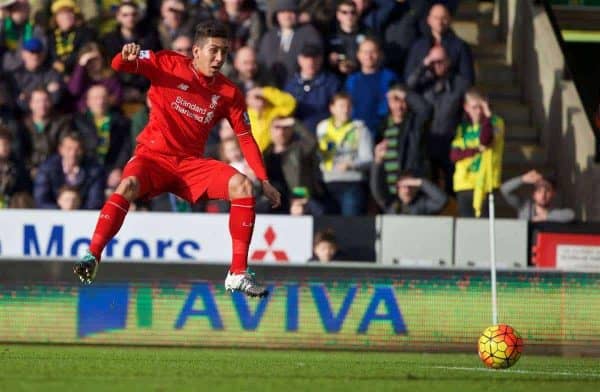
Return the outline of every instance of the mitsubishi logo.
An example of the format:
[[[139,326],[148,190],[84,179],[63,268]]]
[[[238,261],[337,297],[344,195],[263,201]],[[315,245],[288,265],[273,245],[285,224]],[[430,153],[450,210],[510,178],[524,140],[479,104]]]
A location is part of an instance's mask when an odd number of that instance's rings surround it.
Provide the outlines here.
[[[277,236],[271,225],[269,226],[263,235],[263,237],[267,245],[267,249],[258,249],[254,250],[250,258],[251,260],[258,261],[264,261],[268,254],[272,252],[274,259],[278,262],[289,262],[289,258],[285,250],[279,249],[273,249],[273,245],[275,241]]]

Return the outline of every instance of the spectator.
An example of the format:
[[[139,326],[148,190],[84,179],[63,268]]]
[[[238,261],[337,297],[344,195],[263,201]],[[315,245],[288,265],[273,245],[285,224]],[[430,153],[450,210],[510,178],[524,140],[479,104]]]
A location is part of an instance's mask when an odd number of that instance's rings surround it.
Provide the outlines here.
[[[61,135],[58,147],[58,154],[53,155],[41,165],[34,182],[34,198],[37,208],[54,209],[58,208],[57,201],[58,192],[63,185],[77,186],[82,199],[82,208],[87,209],[99,209],[104,201],[104,188],[105,178],[103,168],[93,160],[85,158],[81,136],[77,133],[68,132]]]
[[[352,99],[348,94],[338,93],[333,97],[329,107],[331,117],[319,123],[317,127],[317,134],[321,159],[321,169],[328,192],[333,197],[338,211],[345,216],[361,215],[365,210],[367,197],[366,186],[367,172],[373,160],[373,146],[371,134],[363,122],[359,120],[351,120],[350,115],[352,108]]]
[[[193,56],[192,54],[193,40],[191,36],[182,34],[178,36],[174,39],[172,43],[171,50],[172,50],[180,54],[191,58]]]
[[[14,87],[18,94],[17,102],[20,109],[24,111],[27,109],[27,97],[32,91],[40,86],[44,86],[50,95],[53,106],[56,106],[61,100],[63,90],[61,82],[62,78],[61,75],[49,66],[45,65],[45,51],[42,41],[37,38],[32,38],[23,42],[22,48],[20,53],[23,63],[11,74],[13,78]]]
[[[273,85],[274,81],[272,77],[265,68],[257,62],[255,49],[246,46],[239,49],[235,54],[233,65],[233,73],[229,76],[232,80],[242,91],[246,93],[250,90],[256,87]]]
[[[11,132],[5,127],[0,124],[0,208],[7,208],[13,195],[22,192],[31,192],[31,180],[21,160],[15,158],[11,151]]]
[[[500,189],[503,196],[509,205],[518,211],[518,218],[529,220],[533,222],[560,222],[565,223],[573,221],[575,217],[574,210],[567,208],[558,208],[556,197],[556,181],[551,177],[544,177],[534,169],[524,174],[511,179],[502,184]],[[533,191],[530,199],[523,199],[517,195],[517,190],[525,184],[533,185]]]
[[[407,79],[422,65],[427,66],[429,65],[426,60],[429,56],[433,47],[442,46],[445,50],[449,59],[450,69],[450,74],[458,74],[467,82],[469,86],[473,84],[475,79],[474,66],[471,51],[467,43],[457,36],[450,27],[451,19],[450,14],[445,6],[441,4],[436,4],[431,7],[427,20],[427,23],[430,29],[430,33],[416,41],[411,48],[406,61],[405,72],[405,78]]]
[[[322,69],[323,61],[323,55],[321,46],[311,45],[306,45],[302,50],[298,56],[298,62],[300,70],[289,79],[284,89],[296,99],[297,105],[295,113],[295,117],[303,122],[304,126],[315,135],[317,123],[329,116],[327,106],[332,96],[340,90],[341,85],[339,80],[334,74]]]
[[[44,31],[38,26],[33,25],[30,21],[30,6],[27,0],[6,0],[0,2],[0,58],[2,61],[4,71],[11,71],[17,68],[21,63],[18,53],[19,49],[23,42],[33,38],[44,39]]]
[[[416,177],[408,172],[400,176],[396,184],[396,199],[386,206],[385,213],[390,214],[421,215],[429,215],[438,214],[444,207],[448,201],[448,197],[444,192],[431,182],[425,178]]]
[[[233,52],[244,46],[248,46],[254,48],[258,47],[260,38],[264,30],[264,25],[259,13],[254,9],[251,0],[222,0],[223,5],[216,13],[216,19],[228,25],[232,39],[231,42],[231,48]]]
[[[460,120],[463,97],[468,88],[468,82],[459,75],[453,75],[449,73],[449,61],[444,48],[440,46],[434,46],[421,66],[416,69],[407,81],[408,87],[424,97],[427,102],[433,107],[433,115],[426,140],[427,150],[431,165],[432,177],[435,182],[441,182],[447,193],[453,193],[452,182],[453,165],[449,158],[450,146]]]
[[[258,53],[258,56],[273,75],[277,86],[281,88],[287,79],[297,71],[297,58],[300,51],[306,44],[311,44],[322,46],[321,37],[315,28],[310,25],[298,25],[298,2],[294,0],[277,0],[273,9],[274,27],[267,31],[261,40]]]
[[[358,15],[356,4],[351,0],[344,0],[338,3],[336,11],[336,28],[334,32],[328,36],[328,55],[329,65],[337,72],[346,76],[357,70],[358,62],[356,55],[361,42],[372,33],[365,26],[361,24]]]
[[[331,29],[331,25],[335,12],[337,0],[299,0],[299,12],[298,19],[300,24],[310,24],[323,34],[326,34]]]
[[[84,25],[77,25],[77,16],[79,10],[74,0],[57,0],[52,3],[51,9],[53,16],[51,23],[51,30],[48,35],[48,46],[49,58],[52,63],[53,68],[59,73],[68,75],[72,72],[77,60],[77,53],[84,44],[94,39],[94,32]]]
[[[237,139],[235,136],[229,136],[222,140],[221,141],[219,150],[220,160],[221,160],[229,164],[239,172],[243,174],[256,184],[257,180],[255,173],[251,169],[243,155]]]
[[[59,189],[57,199],[57,204],[59,209],[64,210],[76,210],[80,208],[81,204],[81,197],[77,187],[68,185],[64,185]]]
[[[176,37],[182,34],[192,35],[194,19],[185,17],[188,12],[186,8],[186,3],[182,0],[163,0],[161,4],[161,17],[158,26],[160,45],[164,48],[170,48],[175,37]]]
[[[145,28],[141,22],[139,5],[133,1],[122,1],[119,5],[116,12],[116,19],[118,24],[114,30],[105,35],[102,41],[107,57],[111,58],[121,51],[122,47],[127,43],[135,42],[139,44],[143,49],[155,51],[161,49],[160,40],[155,29],[149,28]],[[133,101],[140,102],[144,101],[143,93],[148,89],[149,83],[147,79],[140,75],[125,73],[119,73],[117,76],[123,88],[123,97],[125,102],[129,102]]]
[[[455,164],[456,168],[453,177],[458,207],[459,217],[479,217],[478,210],[483,207],[483,215],[487,215],[486,204],[474,199],[474,192],[477,184],[482,176],[488,175],[496,177],[492,188],[499,186],[499,179],[500,175],[499,168],[493,173],[486,174],[484,169],[487,165],[484,159],[483,152],[493,147],[495,136],[499,135],[499,143],[504,132],[504,121],[498,116],[491,112],[487,100],[483,98],[481,94],[474,89],[470,89],[465,95],[464,110],[466,114],[465,119],[459,125],[456,131],[456,135],[452,142],[451,159]],[[502,152],[495,148],[494,155]],[[500,161],[496,158],[497,166],[501,165]]]
[[[13,151],[19,151],[20,147],[18,144],[21,140],[19,137],[19,126],[14,108],[14,93],[8,75],[3,75],[0,71],[0,127],[3,126],[9,129],[13,137]]]
[[[362,24],[368,27],[372,31],[379,36],[381,36],[385,29],[392,14],[396,7],[396,2],[388,0],[353,0],[356,5],[357,11]]]
[[[32,196],[30,192],[17,192],[10,197],[10,201],[7,208],[16,209],[31,209],[35,208],[35,203]]]
[[[261,151],[265,150],[271,142],[270,129],[272,120],[277,117],[284,117],[292,115],[296,107],[296,102],[293,96],[285,92],[273,87],[255,87],[247,92],[246,97],[248,108],[248,114],[251,122],[253,135]]]
[[[292,199],[304,199],[303,210],[316,215],[322,215],[324,211],[321,201],[324,191],[320,178],[317,153],[317,144],[315,136],[311,133],[300,123],[296,121],[291,117],[278,117],[271,122],[271,143],[263,153],[268,176],[273,185],[281,194],[282,205],[278,211],[286,213],[290,211]],[[265,213],[269,211],[268,200],[263,203]]]
[[[86,111],[87,92],[94,85],[99,84],[104,85],[109,94],[109,102],[111,107],[117,107],[121,104],[123,96],[123,91],[118,78],[110,67],[107,66],[105,58],[101,51],[99,45],[94,42],[90,42],[83,46],[78,56],[78,61],[73,73],[68,83],[68,89],[76,101],[77,110],[81,112]]]
[[[333,230],[328,229],[326,230],[319,231],[314,235],[313,246],[313,257],[310,261],[314,261],[322,263],[328,263],[337,259],[339,259],[340,254],[339,253],[337,239]]]
[[[122,169],[130,158],[132,147],[130,133],[130,122],[117,111],[109,111],[109,100],[107,88],[102,85],[94,85],[88,90],[86,100],[86,112],[75,114],[73,122],[74,127],[81,135],[84,142],[84,148],[90,160],[96,160],[100,162],[108,175],[107,188],[116,188],[121,178]]]
[[[24,118],[23,122],[24,132],[23,131],[24,140],[22,154],[23,160],[32,178],[35,178],[38,166],[46,160],[53,154],[55,154],[60,134],[70,130],[70,120],[69,116],[60,116],[55,113],[52,107],[49,94],[45,89],[40,87],[32,91],[29,97],[28,102],[29,114]]]
[[[383,124],[381,135],[382,139],[375,147],[374,156],[374,163],[371,169],[370,184],[372,195],[382,210],[386,210],[389,204],[397,199],[397,183],[401,174],[408,171],[419,177],[425,176],[427,172],[424,145],[425,123],[428,119],[431,109],[429,105],[420,97],[416,94],[409,92],[401,85],[393,85],[387,93],[387,98],[390,114]]]
[[[387,116],[388,110],[386,98],[386,94],[392,84],[398,82],[397,77],[393,72],[388,69],[381,67],[382,54],[378,42],[372,38],[366,38],[359,46],[357,55],[360,66],[360,70],[350,75],[346,81],[346,90],[351,97],[353,106],[352,118],[362,120],[366,125],[374,138],[381,123]]]

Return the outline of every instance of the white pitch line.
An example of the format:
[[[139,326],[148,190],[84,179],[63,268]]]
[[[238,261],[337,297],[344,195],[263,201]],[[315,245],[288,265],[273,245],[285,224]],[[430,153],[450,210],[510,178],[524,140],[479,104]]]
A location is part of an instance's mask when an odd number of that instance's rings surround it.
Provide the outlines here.
[[[508,369],[502,369],[497,371],[500,373],[516,373],[527,374],[548,375],[571,376],[579,377],[583,377],[600,378],[600,374],[594,373],[590,374],[586,373],[568,372],[531,371],[530,370]],[[495,372],[494,369],[480,368],[461,367],[441,366],[425,366],[431,368],[451,370],[475,371],[488,372]]]

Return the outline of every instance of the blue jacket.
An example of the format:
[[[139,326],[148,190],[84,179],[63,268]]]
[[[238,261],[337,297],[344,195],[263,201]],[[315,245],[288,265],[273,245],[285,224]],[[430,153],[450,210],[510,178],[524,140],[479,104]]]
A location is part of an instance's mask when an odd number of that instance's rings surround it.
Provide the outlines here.
[[[330,115],[328,108],[329,102],[332,96],[341,90],[341,82],[335,75],[326,71],[318,74],[315,78],[310,81],[304,81],[298,73],[288,80],[284,90],[295,97],[297,104],[295,112],[295,117],[304,123],[306,128],[315,134],[317,124]]]
[[[39,169],[34,182],[34,198],[37,208],[54,209],[58,208],[56,201],[59,189],[66,184],[63,170],[61,157],[55,154],[39,166]],[[80,165],[80,168],[75,185],[78,186],[82,200],[81,209],[100,209],[104,202],[104,196],[105,174],[103,168],[95,162],[90,160],[83,160]]]
[[[353,119],[358,119],[364,121],[375,139],[379,126],[388,114],[388,108],[386,94],[391,85],[398,82],[398,78],[394,72],[386,68],[383,68],[373,74],[365,74],[359,71],[348,76],[345,87],[352,99],[352,105],[353,111],[352,115]]]

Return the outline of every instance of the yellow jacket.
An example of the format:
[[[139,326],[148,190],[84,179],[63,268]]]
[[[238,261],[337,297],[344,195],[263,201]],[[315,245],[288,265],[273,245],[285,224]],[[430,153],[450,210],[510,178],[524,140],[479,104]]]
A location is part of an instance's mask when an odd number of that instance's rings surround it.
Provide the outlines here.
[[[272,120],[277,117],[288,116],[292,115],[296,107],[296,101],[293,96],[285,92],[274,87],[262,87],[263,97],[266,102],[265,108],[260,114],[254,109],[248,107],[248,113],[250,120],[252,129],[252,133],[262,153],[271,143],[270,128]]]

